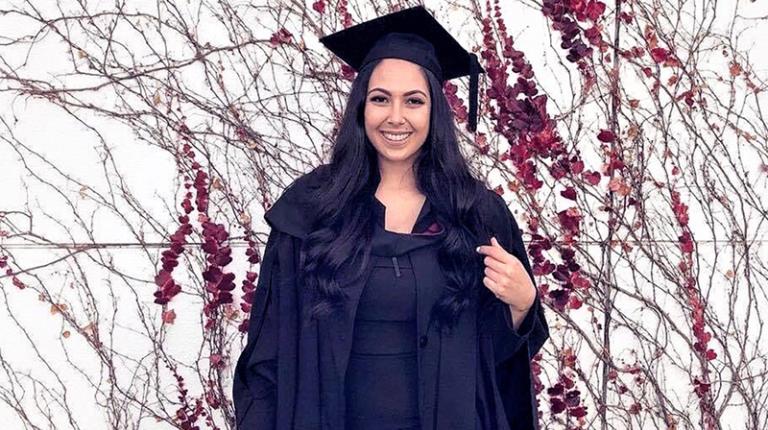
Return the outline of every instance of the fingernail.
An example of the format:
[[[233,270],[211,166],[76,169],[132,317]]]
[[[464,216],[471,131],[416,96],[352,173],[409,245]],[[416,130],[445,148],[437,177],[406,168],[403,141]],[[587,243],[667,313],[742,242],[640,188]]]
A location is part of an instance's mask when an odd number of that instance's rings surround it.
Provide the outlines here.
[[[478,252],[479,254],[480,250],[480,246],[478,246],[475,248],[476,252]]]

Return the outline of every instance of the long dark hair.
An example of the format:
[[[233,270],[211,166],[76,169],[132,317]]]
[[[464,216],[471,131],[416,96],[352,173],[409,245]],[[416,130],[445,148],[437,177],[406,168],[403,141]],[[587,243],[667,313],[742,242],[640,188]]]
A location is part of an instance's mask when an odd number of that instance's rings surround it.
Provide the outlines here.
[[[345,111],[333,146],[330,164],[322,166],[325,174],[321,187],[312,194],[317,216],[313,230],[302,244],[304,259],[301,284],[312,290],[313,304],[310,312],[312,317],[323,317],[341,308],[347,296],[336,275],[341,267],[348,264],[358,268],[356,276],[360,276],[370,257],[370,243],[375,221],[374,195],[380,181],[377,152],[365,133],[364,112],[367,87],[377,61],[361,69],[352,84]],[[439,82],[431,72],[422,67],[428,81],[431,98],[431,116],[429,133],[414,162],[417,189],[429,199],[437,220],[446,230],[438,252],[438,261],[448,284],[445,292],[433,307],[431,316],[438,327],[454,328],[462,312],[476,300],[482,284],[483,268],[482,255],[475,251],[475,246],[487,242],[489,235],[480,218],[478,208],[486,189],[484,184],[474,176],[460,150],[456,135],[453,115]]]

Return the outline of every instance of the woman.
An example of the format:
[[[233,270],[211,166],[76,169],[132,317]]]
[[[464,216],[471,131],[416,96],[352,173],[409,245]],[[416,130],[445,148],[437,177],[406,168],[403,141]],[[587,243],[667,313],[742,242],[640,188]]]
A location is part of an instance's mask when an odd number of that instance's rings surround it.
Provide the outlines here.
[[[442,80],[471,74],[470,130],[475,130],[477,62],[423,8],[417,7],[372,20],[320,40],[358,71],[329,163],[297,179],[264,215],[271,228],[253,302],[247,345],[235,368],[234,397],[238,429],[247,430],[278,429],[379,430],[410,429],[529,429],[537,427],[535,398],[532,391],[530,360],[548,337],[547,325],[517,224],[502,198],[473,177],[457,143],[451,111],[442,92]]]

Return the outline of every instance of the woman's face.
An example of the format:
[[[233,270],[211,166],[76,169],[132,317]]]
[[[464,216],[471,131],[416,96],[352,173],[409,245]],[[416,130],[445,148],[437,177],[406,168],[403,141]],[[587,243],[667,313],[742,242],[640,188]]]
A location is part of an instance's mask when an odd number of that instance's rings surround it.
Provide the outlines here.
[[[380,162],[413,162],[428,134],[430,123],[431,102],[427,80],[419,65],[400,59],[388,58],[382,60],[375,68],[369,81],[364,111],[365,129],[367,136],[377,150]]]

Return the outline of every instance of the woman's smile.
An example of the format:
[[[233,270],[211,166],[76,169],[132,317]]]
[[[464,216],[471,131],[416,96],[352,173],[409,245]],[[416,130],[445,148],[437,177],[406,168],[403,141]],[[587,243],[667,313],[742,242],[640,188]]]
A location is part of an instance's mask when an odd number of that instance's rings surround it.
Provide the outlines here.
[[[381,134],[390,145],[395,146],[400,146],[404,145],[407,141],[412,132],[398,133],[394,133],[386,132],[382,131]]]

